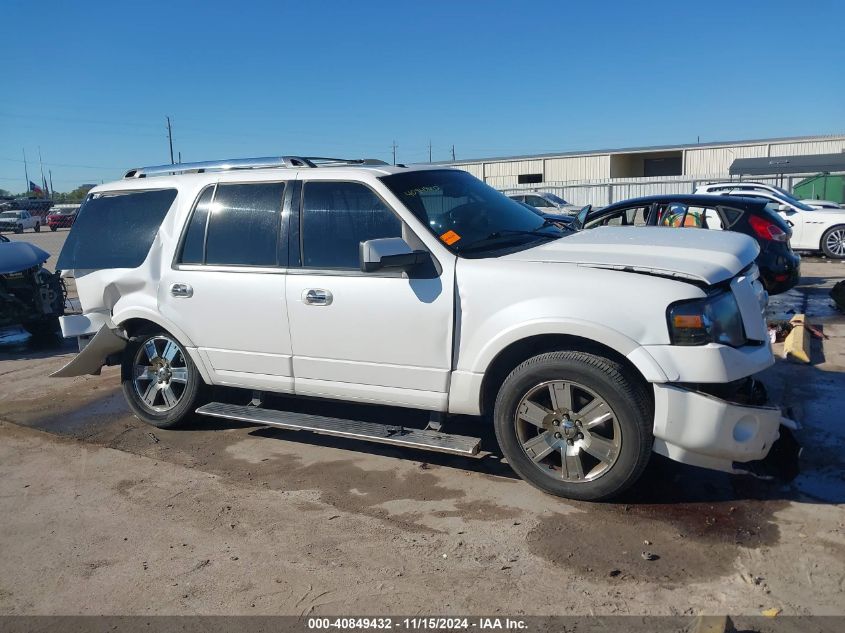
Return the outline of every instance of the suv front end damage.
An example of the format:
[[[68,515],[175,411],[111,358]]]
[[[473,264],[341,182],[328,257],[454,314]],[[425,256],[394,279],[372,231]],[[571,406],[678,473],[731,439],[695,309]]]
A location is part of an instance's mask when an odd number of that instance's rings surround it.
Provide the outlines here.
[[[756,266],[750,266],[735,277],[719,292],[711,292],[708,299],[724,297],[733,299],[734,312],[720,318],[705,308],[699,315],[692,310],[678,314],[677,306],[669,306],[669,326],[676,344],[669,346],[652,346],[647,349],[662,366],[671,382],[654,384],[655,422],[653,451],[683,463],[738,474],[751,474],[767,477],[777,475],[789,480],[796,475],[800,449],[791,432],[798,429],[797,423],[783,416],[780,407],[769,406],[765,386],[751,376],[774,364],[763,317],[768,297],[761,284]],[[673,331],[679,324],[684,326],[685,342],[678,344]]]

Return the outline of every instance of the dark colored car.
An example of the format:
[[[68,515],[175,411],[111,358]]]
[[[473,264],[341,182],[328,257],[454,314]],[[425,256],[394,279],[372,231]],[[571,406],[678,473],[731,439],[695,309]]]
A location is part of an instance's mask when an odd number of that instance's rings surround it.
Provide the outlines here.
[[[75,221],[77,213],[77,209],[58,209],[50,213],[47,217],[47,223],[51,230],[51,231],[55,231],[59,228],[70,228]]]
[[[800,258],[790,247],[791,228],[782,217],[766,207],[766,201],[750,198],[687,194],[667,194],[625,200],[597,210],[586,208],[582,210],[575,222],[576,228],[591,228],[606,225],[641,226],[654,226],[716,230],[727,230],[742,233],[756,239],[761,251],[756,260],[764,286],[771,295],[782,293],[794,287],[800,278]]]
[[[58,272],[50,272],[42,266],[49,257],[49,253],[27,242],[0,240],[0,344],[7,343],[25,342],[32,335],[54,335],[59,329],[58,317],[63,315],[66,295],[64,284]]]

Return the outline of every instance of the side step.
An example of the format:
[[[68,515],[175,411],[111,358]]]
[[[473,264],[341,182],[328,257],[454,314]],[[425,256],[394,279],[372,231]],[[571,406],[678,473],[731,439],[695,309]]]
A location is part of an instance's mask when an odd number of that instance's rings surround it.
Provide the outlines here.
[[[348,438],[466,456],[477,455],[481,439],[466,436],[445,434],[438,431],[414,429],[397,426],[327,417],[246,406],[212,402],[197,409],[196,413],[212,417],[231,419],[292,430],[303,430],[328,435]]]

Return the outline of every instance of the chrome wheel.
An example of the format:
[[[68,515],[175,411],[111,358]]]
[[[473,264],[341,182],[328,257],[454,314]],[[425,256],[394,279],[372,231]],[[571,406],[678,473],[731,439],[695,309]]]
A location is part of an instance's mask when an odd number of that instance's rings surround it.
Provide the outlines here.
[[[593,481],[608,472],[617,461],[621,447],[621,429],[615,413],[604,399],[591,389],[574,381],[557,380],[542,383],[531,389],[517,405],[514,421],[517,438],[527,456],[546,476],[572,483]]]
[[[160,335],[149,338],[138,350],[133,361],[133,387],[143,406],[152,412],[161,413],[169,411],[178,405],[186,391],[188,379],[188,369],[183,350],[176,342],[167,336]]]
[[[832,231],[828,234],[825,240],[825,244],[826,248],[829,252],[837,257],[845,257],[845,227],[839,228]]]

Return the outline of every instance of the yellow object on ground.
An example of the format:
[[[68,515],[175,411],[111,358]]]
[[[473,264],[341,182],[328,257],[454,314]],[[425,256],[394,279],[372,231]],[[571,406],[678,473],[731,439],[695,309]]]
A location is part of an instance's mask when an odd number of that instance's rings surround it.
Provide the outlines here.
[[[786,357],[791,357],[801,362],[810,363],[810,345],[811,337],[805,326],[805,315],[799,314],[791,318],[792,329],[784,341],[784,353]]]
[[[698,616],[694,626],[689,633],[725,633],[727,626],[727,616]]]

